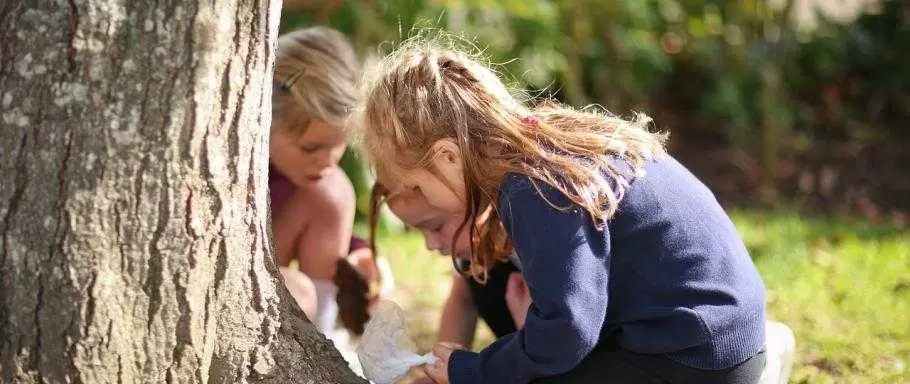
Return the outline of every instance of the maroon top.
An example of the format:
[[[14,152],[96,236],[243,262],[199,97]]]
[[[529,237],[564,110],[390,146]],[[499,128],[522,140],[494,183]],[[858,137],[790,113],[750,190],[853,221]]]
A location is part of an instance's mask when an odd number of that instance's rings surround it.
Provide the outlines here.
[[[297,187],[295,184],[278,170],[270,164],[268,177],[269,195],[271,202],[271,212],[273,223],[277,213],[284,209],[286,204],[293,195]],[[352,236],[350,243],[349,253],[356,250],[369,247],[369,243],[365,240],[355,236]]]
[[[271,205],[272,219],[274,220],[276,214],[285,208],[285,205],[289,200],[297,188],[288,178],[270,164],[269,169],[268,178],[269,194]]]

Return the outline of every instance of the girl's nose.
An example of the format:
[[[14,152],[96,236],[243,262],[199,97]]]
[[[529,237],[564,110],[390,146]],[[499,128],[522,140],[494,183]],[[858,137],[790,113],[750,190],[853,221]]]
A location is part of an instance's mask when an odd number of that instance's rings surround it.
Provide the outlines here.
[[[324,151],[319,154],[315,159],[316,165],[322,168],[327,168],[333,165],[335,163],[332,161],[333,157],[330,151]]]

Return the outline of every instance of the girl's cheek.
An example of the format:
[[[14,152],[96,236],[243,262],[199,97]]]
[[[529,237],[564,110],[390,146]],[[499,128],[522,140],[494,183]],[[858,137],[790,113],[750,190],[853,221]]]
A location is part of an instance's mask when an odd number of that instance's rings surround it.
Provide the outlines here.
[[[469,234],[470,230],[469,227],[465,227],[464,229],[455,240],[454,248],[458,253],[465,252],[470,249],[470,240]],[[444,236],[446,244],[451,244],[454,235],[459,225],[452,225],[446,232]]]

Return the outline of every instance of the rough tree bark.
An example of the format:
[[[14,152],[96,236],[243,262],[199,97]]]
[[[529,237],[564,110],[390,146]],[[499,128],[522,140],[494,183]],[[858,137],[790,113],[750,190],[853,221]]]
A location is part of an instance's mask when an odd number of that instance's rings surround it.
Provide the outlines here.
[[[0,250],[0,382],[96,383],[117,382],[268,382],[343,383],[364,382],[351,373],[338,353],[304,318],[279,281],[269,239],[266,188],[268,126],[270,121],[271,70],[280,3],[276,0],[141,1],[125,0],[4,0],[0,2]]]

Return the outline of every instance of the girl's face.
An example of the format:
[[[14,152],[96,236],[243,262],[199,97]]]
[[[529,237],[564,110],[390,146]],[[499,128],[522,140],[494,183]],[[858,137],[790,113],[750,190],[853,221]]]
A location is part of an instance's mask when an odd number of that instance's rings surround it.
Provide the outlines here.
[[[272,133],[270,143],[270,162],[283,174],[299,187],[321,179],[329,169],[337,164],[343,154],[346,147],[347,135],[343,129],[315,119],[302,135],[278,131]]]
[[[463,173],[463,166],[461,152],[458,146],[451,139],[441,139],[433,145],[434,157],[430,165],[435,172],[420,168],[405,171],[402,175],[408,193],[415,193],[423,195],[429,208],[443,212],[463,217],[466,211],[465,183]]]
[[[426,196],[418,190],[392,197],[388,202],[389,207],[393,213],[408,225],[420,231],[424,238],[427,249],[437,251],[448,256],[453,249],[452,238],[463,220],[463,213],[449,211],[430,204]],[[468,230],[464,230],[456,240],[454,246],[455,256],[465,259],[469,259],[470,245]]]
[[[446,178],[443,171],[438,172],[441,176],[427,170],[419,169],[406,172],[404,179],[407,180],[407,187],[410,191],[405,193],[421,195],[427,206],[431,209],[456,215],[463,216],[465,212],[464,185],[460,175],[455,178]]]

